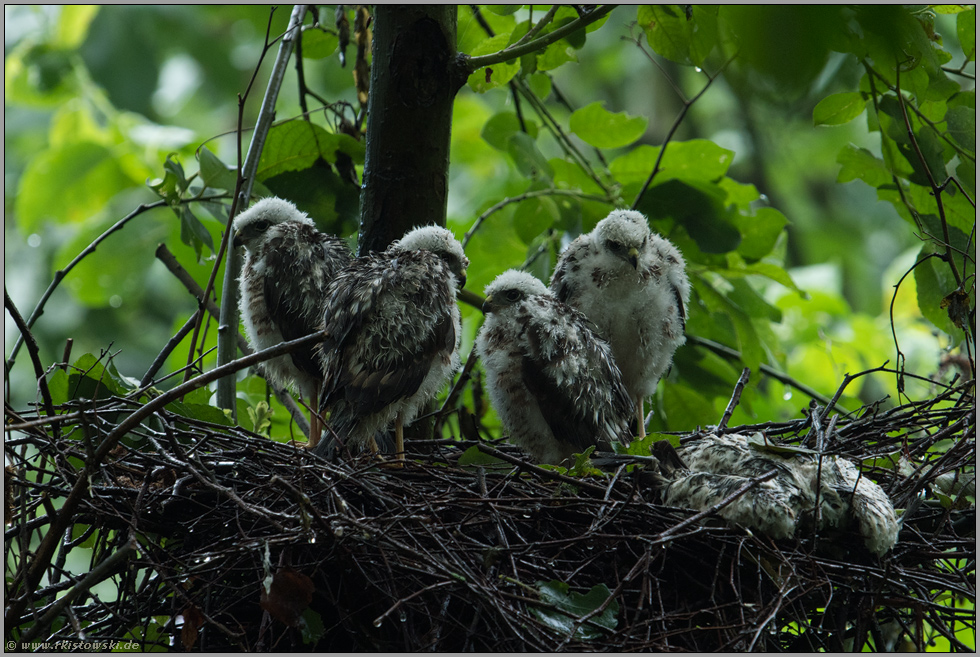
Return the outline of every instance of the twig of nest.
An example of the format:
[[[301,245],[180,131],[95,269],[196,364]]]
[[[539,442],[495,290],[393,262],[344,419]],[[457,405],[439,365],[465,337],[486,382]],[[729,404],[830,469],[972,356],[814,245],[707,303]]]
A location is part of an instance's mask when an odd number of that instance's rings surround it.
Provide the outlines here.
[[[38,640],[139,638],[143,648],[348,651],[431,650],[447,651],[845,650],[872,644],[879,649],[922,649],[941,636],[955,649],[968,649],[963,635],[976,630],[972,608],[952,604],[956,599],[975,600],[975,508],[970,487],[974,469],[976,416],[971,383],[936,399],[883,411],[873,406],[836,421],[814,412],[796,421],[727,428],[727,432],[763,433],[770,442],[813,448],[819,432],[822,452],[861,464],[862,476],[876,481],[903,515],[897,545],[881,559],[870,554],[856,534],[806,531],[780,541],[723,521],[715,507],[699,513],[664,505],[650,468],[651,458],[609,455],[608,470],[580,474],[539,468],[511,445],[441,440],[409,442],[405,469],[384,469],[368,456],[336,464],[242,429],[203,422],[161,409],[134,428],[96,469],[78,512],[49,565],[46,584],[34,592],[17,587],[31,559],[31,544],[44,535],[95,446],[132,407],[117,398],[57,410],[65,415],[8,414],[5,553],[8,565],[8,599],[24,599],[26,612],[6,622],[8,637]],[[78,554],[85,557],[94,576],[78,577]],[[681,446],[702,439],[704,432],[678,436]],[[114,599],[97,586],[109,580],[117,590]],[[48,429],[57,421],[61,432],[56,440]]]

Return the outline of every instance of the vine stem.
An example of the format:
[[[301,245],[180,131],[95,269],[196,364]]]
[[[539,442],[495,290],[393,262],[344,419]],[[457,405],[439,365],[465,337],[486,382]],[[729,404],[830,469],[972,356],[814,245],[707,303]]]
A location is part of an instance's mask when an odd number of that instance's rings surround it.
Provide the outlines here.
[[[240,173],[241,188],[235,203],[237,212],[247,207],[263,148],[275,116],[275,106],[296,41],[301,34],[300,27],[306,15],[307,5],[301,4],[294,6],[286,31],[282,39],[266,90],[246,157]],[[219,367],[233,361],[236,354],[237,346],[235,339],[239,322],[238,291],[235,283],[238,273],[240,260],[235,248],[227,248],[225,255],[225,265],[218,331],[218,345],[217,362]],[[217,382],[217,403],[220,408],[230,409],[235,421],[235,377],[226,377]],[[229,240],[234,213],[230,213],[228,226],[223,240],[224,245]]]

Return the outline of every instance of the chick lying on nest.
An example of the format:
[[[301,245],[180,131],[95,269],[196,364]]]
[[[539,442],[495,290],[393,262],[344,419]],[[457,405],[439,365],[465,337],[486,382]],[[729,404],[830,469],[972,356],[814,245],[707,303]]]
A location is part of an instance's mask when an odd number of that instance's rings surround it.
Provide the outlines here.
[[[733,523],[756,530],[777,539],[790,538],[801,528],[812,528],[816,518],[818,531],[830,528],[845,530],[856,529],[870,552],[880,557],[894,547],[900,527],[893,506],[880,486],[860,474],[854,464],[842,457],[824,455],[820,463],[816,454],[800,450],[778,453],[757,433],[751,438],[742,434],[712,435],[677,448],[677,455],[686,467],[664,473],[668,481],[663,493],[665,504],[703,510],[723,500],[743,487],[751,480],[775,469],[776,476],[755,486],[719,511],[720,516]],[[819,500],[821,513],[816,513],[818,468],[820,472]]]

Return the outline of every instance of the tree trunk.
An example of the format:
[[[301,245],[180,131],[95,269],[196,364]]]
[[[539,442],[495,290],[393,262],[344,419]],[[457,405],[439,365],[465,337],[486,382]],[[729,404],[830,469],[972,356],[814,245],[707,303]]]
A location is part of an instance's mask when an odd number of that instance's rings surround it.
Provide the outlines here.
[[[378,6],[374,16],[374,45],[369,97],[359,245],[359,254],[381,250],[415,226],[432,224],[445,225],[450,139],[454,96],[467,78],[456,64],[456,5]]]

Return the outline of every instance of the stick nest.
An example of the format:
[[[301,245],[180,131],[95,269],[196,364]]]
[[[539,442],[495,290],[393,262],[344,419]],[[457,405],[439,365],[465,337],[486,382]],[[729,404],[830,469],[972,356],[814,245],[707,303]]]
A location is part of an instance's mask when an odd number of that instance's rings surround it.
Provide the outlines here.
[[[299,448],[245,431],[161,410],[126,436],[97,469],[39,589],[22,594],[17,587],[32,554],[96,446],[135,406],[119,398],[61,408],[59,433],[46,415],[16,416],[22,432],[7,439],[7,597],[29,597],[21,618],[7,618],[7,638],[140,640],[145,649],[374,651],[419,650],[458,651],[688,651],[921,649],[943,639],[956,651],[975,646],[975,500],[960,484],[974,476],[976,416],[972,382],[929,401],[881,411],[874,405],[831,425],[825,451],[861,462],[863,474],[878,482],[905,517],[897,546],[881,560],[869,555],[856,535],[801,536],[780,542],[725,523],[714,515],[663,506],[644,466],[621,464],[602,474],[571,476],[532,466],[510,445],[441,440],[409,442],[405,468],[386,467],[366,457],[333,465]],[[772,441],[812,446],[813,412],[798,421],[731,428],[742,433],[762,432]]]

